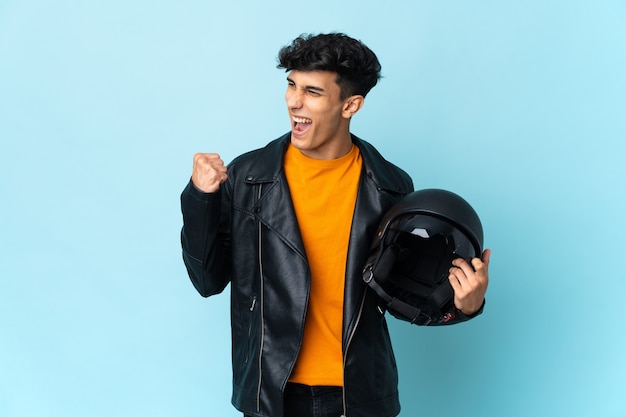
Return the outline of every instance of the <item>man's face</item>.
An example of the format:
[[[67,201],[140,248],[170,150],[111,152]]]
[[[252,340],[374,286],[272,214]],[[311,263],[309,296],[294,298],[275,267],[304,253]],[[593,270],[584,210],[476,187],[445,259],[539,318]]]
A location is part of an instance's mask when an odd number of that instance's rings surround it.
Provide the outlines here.
[[[335,159],[348,152],[351,145],[349,131],[349,121],[352,114],[348,110],[351,97],[344,100],[340,99],[340,88],[336,81],[337,74],[329,71],[300,71],[292,70],[287,78],[288,85],[285,97],[292,126],[291,141],[294,146],[307,156],[318,159]]]

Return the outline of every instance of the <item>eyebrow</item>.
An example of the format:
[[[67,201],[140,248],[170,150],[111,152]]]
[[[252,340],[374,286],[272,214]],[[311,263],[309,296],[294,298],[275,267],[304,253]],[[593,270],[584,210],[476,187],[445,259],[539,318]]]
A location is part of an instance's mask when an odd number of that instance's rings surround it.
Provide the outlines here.
[[[307,85],[303,87],[303,88],[307,90],[311,90],[319,92],[324,92],[326,91],[322,88],[317,86],[311,85]],[[297,84],[291,78],[287,77],[287,81],[292,82],[290,83]]]

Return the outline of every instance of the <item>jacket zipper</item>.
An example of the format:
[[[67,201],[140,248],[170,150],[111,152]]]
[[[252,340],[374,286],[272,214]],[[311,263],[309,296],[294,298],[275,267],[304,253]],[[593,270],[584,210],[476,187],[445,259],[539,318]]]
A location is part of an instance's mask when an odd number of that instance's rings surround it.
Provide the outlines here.
[[[262,358],[264,343],[264,308],[263,304],[264,300],[264,283],[263,274],[262,251],[261,244],[262,246],[262,228],[260,220],[258,222],[258,258],[259,262],[260,284],[259,302],[260,314],[261,336],[258,363],[259,376],[257,390],[257,412],[260,412],[262,373]],[[258,197],[257,201],[261,199],[262,184],[259,185]]]
[[[343,382],[342,393],[343,413],[340,417],[347,417],[346,395],[345,372],[345,367],[349,348],[358,326],[360,322],[364,306],[364,304],[367,292],[367,288],[364,292],[360,305],[359,310],[356,321],[352,330],[349,335],[344,354],[343,359]]]
[[[249,309],[250,313],[248,331],[248,345],[246,353],[245,362],[246,363],[248,362],[252,343],[251,342],[251,335],[253,318],[253,314],[256,303],[256,298],[257,300],[256,294],[254,294],[252,300],[251,305]]]

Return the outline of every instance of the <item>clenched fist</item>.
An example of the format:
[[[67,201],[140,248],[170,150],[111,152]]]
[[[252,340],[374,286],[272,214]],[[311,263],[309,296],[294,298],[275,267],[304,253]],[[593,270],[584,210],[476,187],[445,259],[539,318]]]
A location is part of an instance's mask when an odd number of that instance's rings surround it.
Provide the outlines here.
[[[194,160],[192,176],[193,185],[200,190],[206,193],[216,192],[220,186],[227,178],[227,169],[219,155],[214,153],[198,153],[194,155]]]

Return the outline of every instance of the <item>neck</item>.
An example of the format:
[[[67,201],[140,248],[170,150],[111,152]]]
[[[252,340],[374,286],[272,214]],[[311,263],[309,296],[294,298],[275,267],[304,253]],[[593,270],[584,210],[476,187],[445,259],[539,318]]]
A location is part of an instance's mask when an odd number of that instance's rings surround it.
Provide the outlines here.
[[[300,146],[292,137],[292,144],[304,155],[310,158],[324,160],[329,160],[341,158],[350,152],[353,145],[351,136],[348,130],[348,132],[337,137],[321,147],[309,148]]]

